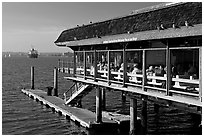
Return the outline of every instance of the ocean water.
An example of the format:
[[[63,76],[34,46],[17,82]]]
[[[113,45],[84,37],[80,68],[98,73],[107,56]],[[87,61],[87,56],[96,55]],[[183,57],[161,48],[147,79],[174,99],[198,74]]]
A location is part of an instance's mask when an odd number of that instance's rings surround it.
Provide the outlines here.
[[[40,57],[36,59],[32,59],[25,57],[11,57],[9,58],[2,58],[2,134],[5,135],[76,135],[99,134],[128,134],[128,132],[119,132],[115,133],[107,132],[100,133],[96,131],[90,131],[82,127],[78,126],[73,122],[69,120],[65,119],[65,117],[61,116],[37,102],[23,94],[21,91],[22,88],[30,88],[30,67],[33,66],[35,67],[35,88],[44,89],[48,86],[53,86],[53,70],[57,65],[57,61],[62,57]],[[186,135],[193,134],[200,134],[201,132],[197,127],[201,120],[199,115],[192,114],[175,109],[160,107],[158,115],[154,114],[154,106],[152,103],[148,103],[148,134],[163,134],[167,135],[182,134]],[[106,92],[106,110],[113,112],[117,112],[125,114],[129,114],[129,98],[124,104],[121,100],[121,92],[114,91]],[[83,98],[82,103],[82,107],[90,110],[95,112],[95,91],[91,91],[87,96]],[[67,90],[72,83],[62,78],[67,74],[59,74],[59,78],[58,82],[59,86],[59,97],[62,97],[63,93]],[[139,101],[138,113],[139,117],[141,114],[140,112],[141,102]]]

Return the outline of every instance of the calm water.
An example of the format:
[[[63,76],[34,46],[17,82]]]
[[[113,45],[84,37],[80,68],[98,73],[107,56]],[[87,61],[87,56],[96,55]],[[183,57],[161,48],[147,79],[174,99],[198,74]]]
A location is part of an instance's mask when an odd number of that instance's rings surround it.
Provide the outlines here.
[[[12,57],[10,58],[3,58],[2,61],[2,134],[5,135],[25,134],[29,135],[38,134],[42,135],[45,134],[55,134],[59,135],[70,134],[72,135],[77,134],[83,135],[84,134],[101,134],[101,133],[86,130],[85,128],[77,126],[74,122],[66,120],[64,116],[60,116],[56,113],[52,112],[51,110],[29,98],[21,92],[22,88],[30,88],[30,66],[35,66],[35,88],[44,89],[48,86],[53,86],[53,69],[57,64],[57,60],[61,57],[40,57],[37,59],[32,59],[24,57]],[[198,132],[196,126],[199,121],[201,121],[199,116],[184,112],[176,109],[160,108],[159,114],[155,117],[153,106],[152,104],[148,103],[148,134],[197,134]],[[115,111],[126,114],[129,114],[129,102],[128,97],[126,103],[122,103],[121,98],[121,92],[115,92],[111,91],[106,93],[106,97],[107,109],[109,111],[115,112]],[[82,102],[83,108],[86,108],[90,110],[95,111],[95,92],[93,91],[89,94],[83,98]],[[63,92],[67,90],[71,84],[70,82],[63,79],[64,74],[59,74],[59,97],[62,97]],[[104,133],[102,134],[112,134],[114,133]],[[140,107],[138,109],[140,116]],[[128,134],[128,132],[124,132],[123,134]],[[138,102],[139,106],[140,106],[140,102]],[[119,134],[119,132],[114,134]]]

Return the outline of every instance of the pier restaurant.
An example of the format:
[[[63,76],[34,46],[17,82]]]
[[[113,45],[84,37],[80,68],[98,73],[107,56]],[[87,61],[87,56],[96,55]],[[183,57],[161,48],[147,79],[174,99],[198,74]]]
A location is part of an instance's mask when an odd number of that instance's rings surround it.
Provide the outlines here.
[[[69,91],[65,92],[65,104],[78,104],[83,96],[73,99],[82,93],[87,94],[87,89],[91,87],[96,90],[96,122],[102,122],[102,101],[101,96],[110,90],[117,91],[121,91],[123,99],[127,96],[130,100],[130,133],[133,134],[137,129],[136,125],[137,115],[137,101],[142,101],[142,106],[141,125],[145,130],[147,127],[147,102],[151,102],[160,106],[171,107],[175,107],[182,110],[202,115],[202,36],[202,2],[181,2],[177,3],[171,3],[158,5],[134,11],[128,15],[107,20],[74,27],[63,31],[54,43],[60,47],[68,47],[72,49],[74,53],[73,61],[69,62],[65,60],[58,61],[59,71],[68,73],[65,79],[73,81],[77,86],[71,90],[73,96],[75,92],[75,97],[68,98],[67,95]]]

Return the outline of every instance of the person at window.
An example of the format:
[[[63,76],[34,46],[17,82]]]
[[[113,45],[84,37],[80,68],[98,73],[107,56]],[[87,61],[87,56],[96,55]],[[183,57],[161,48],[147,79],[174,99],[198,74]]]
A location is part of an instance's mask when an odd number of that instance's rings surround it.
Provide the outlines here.
[[[143,72],[137,67],[140,66],[136,63],[137,64],[134,64],[132,72],[132,74],[137,74]]]
[[[161,64],[158,69],[155,69],[155,74],[158,76],[165,76],[163,75],[167,72],[165,72],[163,66]]]
[[[102,70],[102,64],[99,60],[99,64],[97,64],[97,68],[100,70]]]
[[[121,72],[123,72],[123,63],[121,63],[121,66],[118,71]]]
[[[177,77],[175,76],[178,75],[177,69],[176,65],[173,65],[171,71],[173,72],[171,72],[173,77]]]
[[[152,76],[154,72],[154,67],[153,66],[149,66],[149,67],[146,71],[147,75]]]
[[[195,67],[191,64],[189,64],[189,70],[187,72],[188,75],[193,76],[191,75],[196,75],[197,72]]]

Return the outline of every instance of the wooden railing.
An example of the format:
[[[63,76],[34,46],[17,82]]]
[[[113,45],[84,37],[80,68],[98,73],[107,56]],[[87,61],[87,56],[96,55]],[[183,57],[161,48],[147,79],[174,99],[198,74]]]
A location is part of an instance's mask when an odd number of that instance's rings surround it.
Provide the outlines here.
[[[75,83],[65,92],[64,92],[63,96],[64,94],[64,98],[65,104],[69,98],[77,91],[81,89],[79,88],[82,88],[83,84],[81,83]]]
[[[141,86],[145,85],[145,88],[154,89],[156,89],[162,91],[166,91],[166,87],[167,77],[165,73],[164,76],[156,76],[154,72],[152,76],[146,76],[146,83],[143,84],[143,74],[136,74],[128,73],[127,71],[127,81],[124,83],[130,86],[143,87]],[[172,84],[170,86],[170,92],[175,93],[193,96],[199,97],[199,88],[200,82],[199,84],[199,79],[195,79],[191,76],[188,78],[183,78],[183,76],[175,75],[177,76],[170,79]],[[124,79],[123,78],[123,72],[110,71],[110,79],[108,79],[108,70],[96,70],[97,74],[96,79],[99,80],[111,83],[115,83],[122,84]],[[92,69],[84,69],[84,66],[82,66],[76,68],[76,72],[75,76],[81,77],[87,79],[94,79],[94,72],[96,72]],[[69,63],[65,64],[65,62],[61,64],[63,64],[63,69],[62,66],[59,66],[59,70],[62,72],[70,74],[74,75],[73,74],[73,68],[69,66],[74,66]],[[86,75],[84,75],[84,71],[86,70]]]

